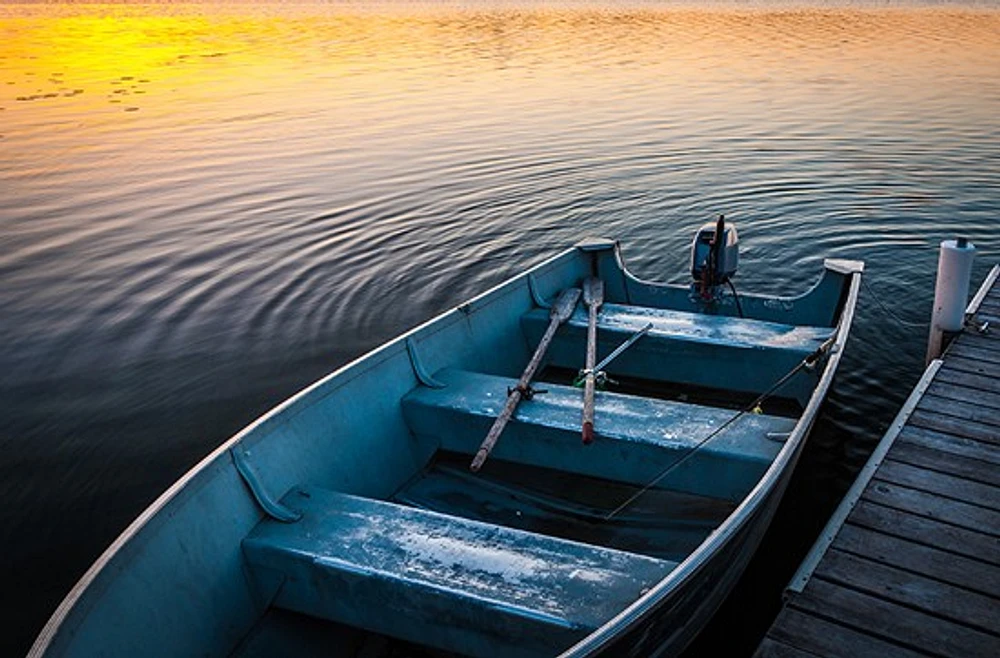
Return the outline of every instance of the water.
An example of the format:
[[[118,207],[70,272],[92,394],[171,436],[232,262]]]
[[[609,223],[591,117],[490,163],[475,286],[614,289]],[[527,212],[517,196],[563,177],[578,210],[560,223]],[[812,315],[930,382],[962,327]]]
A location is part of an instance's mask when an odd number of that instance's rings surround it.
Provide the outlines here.
[[[813,281],[825,256],[865,259],[871,286],[889,309],[909,322],[925,322],[932,297],[937,241],[962,234],[979,247],[975,282],[1000,258],[1000,12],[997,5],[819,4],[688,5],[608,2],[586,4],[489,2],[482,3],[258,5],[0,5],[0,535],[1,654],[21,654],[72,583],[127,524],[180,474],[255,416],[334,367],[587,235],[622,239],[631,267],[648,278],[683,281],[691,232],[721,211],[739,226],[742,241],[740,289],[795,294]],[[693,651],[747,653],[777,607],[780,589],[921,372],[925,333],[885,316],[866,289],[837,385],[775,528],[728,611]]]

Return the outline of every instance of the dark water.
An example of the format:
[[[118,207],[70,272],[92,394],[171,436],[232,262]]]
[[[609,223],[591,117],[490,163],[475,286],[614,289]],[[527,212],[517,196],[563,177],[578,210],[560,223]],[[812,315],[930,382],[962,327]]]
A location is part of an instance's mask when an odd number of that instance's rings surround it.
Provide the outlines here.
[[[255,416],[334,367],[587,235],[622,239],[631,266],[645,277],[681,281],[693,229],[721,212],[738,224],[742,240],[740,289],[799,293],[817,276],[823,257],[863,258],[871,286],[891,312],[919,324],[929,315],[938,241],[962,234],[979,247],[975,282],[1000,258],[1000,10],[996,4],[713,5],[480,3],[260,5],[0,5],[0,583],[0,654],[20,655],[73,582],[126,525],[180,474]],[[922,370],[925,330],[897,323],[865,291],[839,379],[777,524],[732,603],[692,653],[746,654],[777,608],[780,590]]]

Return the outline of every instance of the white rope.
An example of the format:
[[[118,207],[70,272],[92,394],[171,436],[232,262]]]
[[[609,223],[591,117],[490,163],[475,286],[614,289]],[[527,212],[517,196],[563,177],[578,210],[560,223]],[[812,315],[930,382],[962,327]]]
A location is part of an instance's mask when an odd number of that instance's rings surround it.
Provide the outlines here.
[[[875,301],[881,309],[898,323],[904,326],[923,329],[929,327],[929,322],[925,323],[915,323],[904,320],[897,315],[884,304],[868,283],[867,279],[862,276],[862,282]]]
[[[754,401],[742,408],[735,414],[701,440],[685,454],[676,461],[670,464],[653,479],[604,517],[605,522],[609,520],[619,513],[661,481],[667,475],[695,454],[704,444],[730,426],[743,415],[755,409],[789,380],[793,376],[802,369],[816,363],[822,356],[835,342],[837,334],[835,331],[826,341],[773,384],[769,389],[757,397]]]

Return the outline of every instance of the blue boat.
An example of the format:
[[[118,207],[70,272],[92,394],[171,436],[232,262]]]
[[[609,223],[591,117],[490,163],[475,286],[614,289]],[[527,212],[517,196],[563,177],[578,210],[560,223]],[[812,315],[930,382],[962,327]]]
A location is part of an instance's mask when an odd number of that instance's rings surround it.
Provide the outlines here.
[[[670,656],[682,650],[709,619],[742,573],[772,518],[836,370],[853,318],[863,265],[855,261],[827,260],[815,286],[798,296],[776,297],[739,293],[732,284],[739,249],[735,228],[720,221],[699,231],[692,246],[690,286],[644,282],[627,271],[617,242],[596,239],[575,246],[359,358],[285,401],[215,450],[158,498],[105,552],[69,593],[36,640],[29,656]]]

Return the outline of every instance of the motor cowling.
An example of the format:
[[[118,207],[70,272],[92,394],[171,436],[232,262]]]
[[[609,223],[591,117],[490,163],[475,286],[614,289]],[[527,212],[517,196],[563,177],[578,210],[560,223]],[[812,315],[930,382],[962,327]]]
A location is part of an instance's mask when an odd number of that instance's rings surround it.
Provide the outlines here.
[[[691,249],[691,273],[694,280],[704,286],[717,286],[725,283],[736,273],[738,266],[738,234],[734,225],[726,223],[721,215],[716,223],[707,223],[698,230],[694,238]]]

